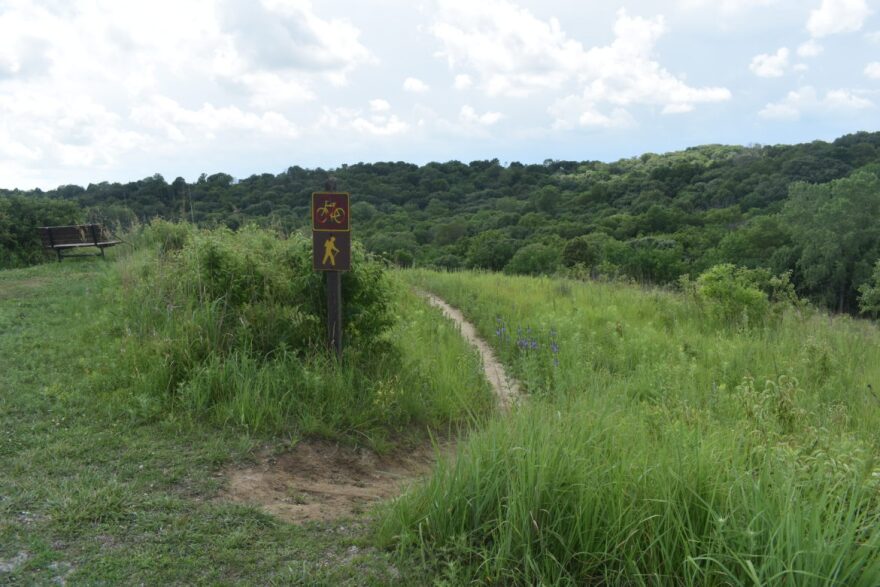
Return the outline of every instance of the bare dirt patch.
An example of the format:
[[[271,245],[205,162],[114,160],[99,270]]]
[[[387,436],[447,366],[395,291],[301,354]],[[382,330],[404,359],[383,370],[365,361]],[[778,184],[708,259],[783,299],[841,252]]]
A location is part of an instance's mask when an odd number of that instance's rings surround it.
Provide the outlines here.
[[[358,515],[377,502],[397,496],[408,486],[428,474],[437,460],[438,453],[451,454],[455,444],[450,441],[443,441],[437,445],[427,444],[408,450],[398,450],[382,456],[368,449],[347,447],[320,441],[305,441],[296,445],[290,452],[280,455],[260,454],[256,466],[227,470],[228,487],[219,499],[255,505],[283,520],[295,523],[333,520]],[[506,411],[521,400],[519,383],[509,377],[489,346],[460,312],[429,292],[418,292],[431,304],[440,308],[447,317],[455,322],[463,337],[480,352],[485,374],[495,393],[501,410]]]
[[[323,441],[305,441],[296,445],[290,452],[278,456],[260,455],[257,466],[227,471],[228,487],[220,499],[261,506],[263,510],[284,520],[295,523],[339,519],[358,515],[377,502],[399,495],[409,484],[429,473],[436,460],[437,453],[450,451],[451,443],[443,443],[436,447],[425,445],[406,451],[396,451],[382,456],[368,449],[343,446]]]

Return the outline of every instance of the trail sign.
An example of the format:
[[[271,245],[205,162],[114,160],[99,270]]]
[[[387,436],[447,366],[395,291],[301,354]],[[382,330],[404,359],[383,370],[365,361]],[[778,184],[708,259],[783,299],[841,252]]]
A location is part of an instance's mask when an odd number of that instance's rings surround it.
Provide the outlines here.
[[[330,177],[325,185],[325,192],[313,192],[311,211],[313,234],[313,266],[315,270],[325,272],[328,309],[327,322],[329,347],[335,352],[337,358],[341,358],[342,350],[342,299],[341,272],[351,270],[351,231],[350,194],[345,192],[336,192],[336,180]]]
[[[314,192],[312,196],[312,225],[314,231],[350,231],[351,227],[350,220],[350,194],[345,192]]]
[[[351,267],[351,233],[343,231],[322,231],[314,230],[313,235],[313,266],[316,271],[349,271]]]

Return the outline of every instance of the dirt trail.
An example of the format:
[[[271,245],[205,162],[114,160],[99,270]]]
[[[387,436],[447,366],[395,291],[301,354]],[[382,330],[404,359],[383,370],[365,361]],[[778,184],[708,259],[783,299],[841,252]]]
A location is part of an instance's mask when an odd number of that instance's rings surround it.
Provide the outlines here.
[[[472,324],[468,322],[461,312],[430,292],[418,291],[430,304],[441,309],[446,317],[453,321],[458,327],[462,335],[472,346],[476,347],[482,358],[484,372],[497,398],[498,404],[501,410],[506,412],[513,405],[520,401],[522,397],[521,391],[517,382],[509,377],[489,345],[481,338]]]
[[[228,487],[218,499],[258,505],[269,513],[290,522],[328,521],[357,515],[374,503],[398,495],[409,485],[430,472],[438,452],[449,453],[455,446],[448,441],[437,446],[426,444],[413,450],[399,450],[387,455],[379,455],[367,449],[346,447],[323,441],[303,441],[286,453],[274,456],[266,452],[257,456],[258,463],[254,466],[227,470],[224,475],[228,480]],[[487,343],[480,338],[475,329],[459,311],[431,293],[418,291],[430,304],[441,309],[446,317],[455,322],[463,337],[478,350],[482,358],[484,372],[496,395],[500,409],[505,412],[520,399],[520,390],[515,380],[509,378]]]

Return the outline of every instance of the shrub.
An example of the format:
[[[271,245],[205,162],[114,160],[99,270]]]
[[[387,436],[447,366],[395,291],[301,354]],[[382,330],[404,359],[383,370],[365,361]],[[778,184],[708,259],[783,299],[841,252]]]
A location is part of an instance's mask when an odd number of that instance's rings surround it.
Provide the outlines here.
[[[875,266],[870,280],[859,287],[858,290],[860,294],[859,301],[859,306],[862,313],[877,317],[880,313],[880,261],[878,261]]]
[[[711,316],[722,322],[749,325],[758,324],[768,316],[770,309],[770,302],[768,296],[759,286],[759,278],[755,271],[728,264],[720,264],[711,268],[699,276],[696,283],[696,292],[701,301],[708,302],[707,307]]]
[[[156,219],[144,228],[141,237],[141,244],[150,244],[158,247],[159,252],[163,254],[168,252],[181,250],[188,241],[194,232],[194,227],[185,223],[174,223],[159,219]]]
[[[199,413],[217,412],[216,406],[241,403],[241,396],[259,392],[265,397],[264,408],[273,405],[289,416],[290,401],[304,390],[312,397],[315,377],[346,378],[343,373],[380,363],[392,371],[396,355],[382,337],[394,322],[390,309],[392,286],[381,264],[371,259],[358,244],[354,248],[353,270],[343,275],[346,365],[340,366],[324,359],[326,303],[323,275],[312,270],[311,242],[299,233],[283,240],[268,231],[249,226],[235,233],[229,229],[197,230],[191,226],[158,221],[145,228],[142,242],[158,244],[158,254],[148,247],[123,265],[124,327],[130,343],[126,349],[144,394],[165,393]],[[266,419],[254,408],[239,419],[255,428]],[[291,378],[274,377],[285,371]]]
[[[538,243],[531,243],[517,250],[505,268],[505,273],[534,275],[541,274],[549,274],[555,272],[561,260],[560,247]]]
[[[0,269],[22,267],[42,262],[49,258],[42,244],[37,228],[41,226],[63,225],[79,223],[83,218],[82,211],[72,202],[55,200],[43,197],[26,197],[0,194]]]

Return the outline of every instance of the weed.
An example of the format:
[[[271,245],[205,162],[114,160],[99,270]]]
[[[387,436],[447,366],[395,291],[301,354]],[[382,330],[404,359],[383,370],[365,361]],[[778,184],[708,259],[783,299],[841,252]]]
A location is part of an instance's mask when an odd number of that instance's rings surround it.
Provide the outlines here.
[[[448,274],[415,271],[404,274],[419,286],[441,295],[471,318],[534,397],[505,421],[494,422],[462,446],[455,457],[441,464],[425,486],[398,500],[388,511],[380,537],[407,553],[417,550],[457,580],[509,584],[572,584],[710,585],[764,583],[874,585],[880,571],[880,505],[876,456],[880,440],[880,412],[863,390],[880,376],[877,328],[780,306],[774,317],[759,324],[760,313],[749,315],[747,328],[739,320],[740,311],[706,322],[706,299],[640,290],[615,283],[573,283],[571,297],[550,303],[555,287],[553,280],[462,273]],[[560,366],[551,377],[536,377],[528,324],[534,332],[554,328]]]

